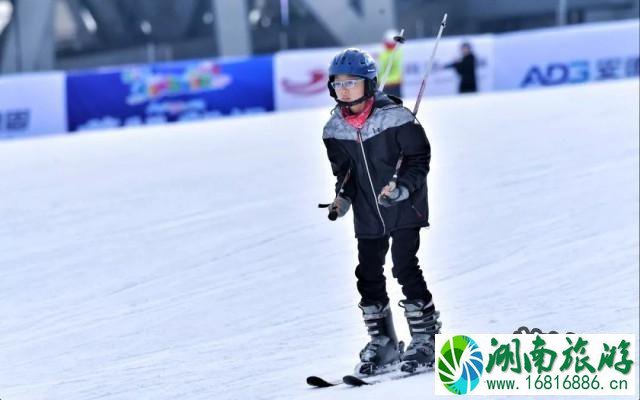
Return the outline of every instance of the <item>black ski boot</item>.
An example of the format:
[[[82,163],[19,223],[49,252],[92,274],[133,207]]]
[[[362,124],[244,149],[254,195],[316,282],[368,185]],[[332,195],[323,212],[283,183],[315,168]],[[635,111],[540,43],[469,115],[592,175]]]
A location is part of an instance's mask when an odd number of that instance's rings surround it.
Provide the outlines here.
[[[401,300],[398,305],[406,310],[404,314],[408,322],[412,340],[406,351],[402,355],[400,368],[402,371],[412,373],[419,369],[427,369],[432,368],[435,360],[435,334],[440,333],[441,323],[438,319],[440,314],[435,309],[432,301],[428,304],[423,300]]]
[[[359,306],[363,312],[363,317],[369,334],[371,339],[360,353],[360,358],[361,362],[356,366],[355,371],[356,375],[372,375],[385,372],[393,368],[396,363],[399,362],[402,351],[403,343],[399,343],[394,329],[391,311],[388,304],[384,305],[380,302],[364,305],[360,302]]]

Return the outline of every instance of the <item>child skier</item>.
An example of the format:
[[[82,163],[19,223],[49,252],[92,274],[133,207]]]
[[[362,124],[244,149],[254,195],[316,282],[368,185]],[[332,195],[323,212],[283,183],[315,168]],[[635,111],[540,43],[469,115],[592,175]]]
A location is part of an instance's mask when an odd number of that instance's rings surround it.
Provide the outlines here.
[[[333,174],[337,177],[336,198],[329,208],[330,219],[344,216],[352,205],[359,263],[356,268],[357,286],[361,299],[359,305],[371,339],[360,353],[360,362],[356,367],[355,373],[369,375],[382,372],[400,362],[402,370],[410,372],[422,367],[431,367],[434,361],[435,334],[440,332],[440,322],[416,256],[420,242],[419,229],[429,226],[426,177],[429,170],[430,146],[423,128],[399,98],[383,94],[377,90],[377,70],[375,62],[369,54],[358,49],[346,49],[334,57],[329,68],[328,90],[337,103],[324,129],[323,137]],[[393,265],[392,274],[400,283],[405,299],[399,302],[407,319],[412,339],[405,352],[395,333],[383,271],[390,238]]]

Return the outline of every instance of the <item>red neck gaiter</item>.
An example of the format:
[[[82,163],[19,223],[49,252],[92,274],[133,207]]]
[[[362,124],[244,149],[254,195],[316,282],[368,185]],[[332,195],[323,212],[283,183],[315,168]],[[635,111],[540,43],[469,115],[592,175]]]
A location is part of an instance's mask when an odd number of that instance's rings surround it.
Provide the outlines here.
[[[342,107],[341,112],[343,117],[347,123],[357,129],[362,128],[371,112],[374,103],[374,99],[375,98],[371,97],[365,101],[364,109],[360,112],[356,114],[351,113],[348,107]]]

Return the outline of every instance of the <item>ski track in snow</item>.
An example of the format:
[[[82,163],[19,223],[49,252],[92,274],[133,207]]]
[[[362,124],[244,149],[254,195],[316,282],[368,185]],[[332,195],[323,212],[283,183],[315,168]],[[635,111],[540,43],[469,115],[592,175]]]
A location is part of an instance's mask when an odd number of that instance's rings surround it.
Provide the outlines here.
[[[351,215],[331,224],[316,203],[331,201],[333,180],[320,135],[329,110],[308,110],[96,133],[0,142],[0,399],[5,400],[183,399],[423,399],[435,397],[433,373],[369,387],[312,389],[304,384],[307,374],[335,379],[350,373],[367,338],[358,308],[354,272],[357,257]],[[639,80],[626,81],[524,92],[508,92],[434,99],[424,102],[419,116],[432,144],[432,167],[428,178],[432,229],[423,231],[419,257],[447,333],[509,333],[520,326],[584,333],[638,333]],[[397,332],[405,341],[410,337],[399,307],[394,307]],[[393,303],[403,298],[387,264],[388,289]]]

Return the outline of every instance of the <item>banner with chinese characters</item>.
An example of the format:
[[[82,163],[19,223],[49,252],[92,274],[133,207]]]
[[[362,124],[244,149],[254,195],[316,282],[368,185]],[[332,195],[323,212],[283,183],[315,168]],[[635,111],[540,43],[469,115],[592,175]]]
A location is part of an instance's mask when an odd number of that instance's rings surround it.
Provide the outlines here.
[[[20,75],[0,76],[0,138],[24,137],[67,132],[65,92],[65,74],[57,72]]]
[[[626,396],[635,394],[638,371],[636,356],[637,352],[635,335],[629,334],[438,334],[436,338],[435,389],[436,395],[484,395],[488,396],[519,395],[533,396],[580,395]]]
[[[227,60],[195,60],[124,67],[109,69],[69,73],[67,79],[67,96],[69,129],[73,131],[196,120],[221,116],[259,113],[273,110],[272,56],[257,57]]]
[[[640,23],[636,20],[617,22],[579,25],[569,27],[520,32],[498,35],[495,44],[495,86],[497,90],[508,89],[525,89],[629,78],[639,78]]]

